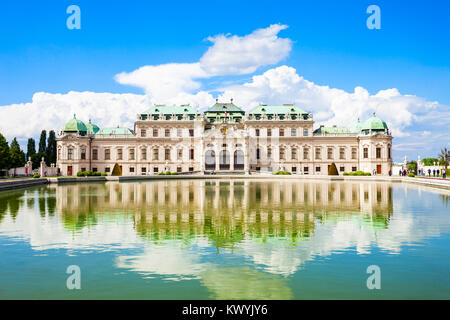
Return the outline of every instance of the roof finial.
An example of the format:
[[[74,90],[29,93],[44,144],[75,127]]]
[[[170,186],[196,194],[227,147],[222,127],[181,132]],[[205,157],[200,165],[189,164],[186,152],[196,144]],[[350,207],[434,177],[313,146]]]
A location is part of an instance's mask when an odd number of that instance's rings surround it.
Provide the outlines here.
[[[76,114],[74,112],[74,119],[76,119]]]
[[[216,98],[216,103],[218,103],[218,98]]]
[[[233,103],[233,98],[231,98],[231,103]]]
[[[374,110],[373,114],[374,118],[376,116],[376,112]]]

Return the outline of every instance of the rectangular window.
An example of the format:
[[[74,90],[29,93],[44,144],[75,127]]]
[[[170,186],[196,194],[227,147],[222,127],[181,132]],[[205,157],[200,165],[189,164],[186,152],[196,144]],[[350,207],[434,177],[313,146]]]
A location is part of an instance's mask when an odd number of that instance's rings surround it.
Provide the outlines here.
[[[155,161],[159,160],[159,150],[160,149],[157,148],[153,149],[153,160],[157,160]]]
[[[105,167],[105,173],[109,173],[110,172],[110,168],[109,167]]]
[[[141,137],[146,137],[146,131],[147,130],[143,129],[141,131]]]
[[[377,147],[376,150],[376,158],[379,158],[377,159],[381,158],[381,148]]]
[[[130,149],[129,152],[129,160],[135,160],[135,149]]]
[[[170,137],[170,129],[165,129],[165,137]]]
[[[332,148],[328,148],[327,151],[327,159],[332,160],[333,158],[333,150]]]
[[[181,167],[177,167],[177,173],[181,173],[182,172],[182,168]]]
[[[291,136],[296,136],[296,129],[292,128],[294,129],[291,129]]]
[[[142,150],[141,148],[141,159],[143,160],[147,160],[147,149],[143,148]]]
[[[189,129],[189,135],[190,137],[194,137],[194,130],[193,129]]]
[[[391,147],[388,147],[388,159],[391,159]]]
[[[280,127],[279,132],[279,136],[284,136],[284,129],[281,129]]]
[[[272,130],[271,129],[267,129],[267,136],[270,136],[268,137],[272,136]]]
[[[194,160],[194,149],[190,149],[190,160]]]
[[[357,171],[357,167],[353,166],[355,167],[352,167],[352,172],[356,172]]]
[[[320,172],[321,171],[321,167],[319,166],[315,168],[316,173],[317,172]]]
[[[315,151],[315,158],[316,160],[320,160],[321,158],[321,150],[320,148],[316,148]]]
[[[170,149],[165,149],[165,160],[170,160]]]
[[[182,130],[183,129],[179,128],[177,130],[177,137],[182,137]]]
[[[272,158],[272,152],[271,148],[268,148],[267,153],[267,158],[270,159]]]
[[[81,160],[86,160],[86,149],[81,149]]]
[[[297,169],[296,171],[297,168],[296,167],[292,167],[292,173],[296,173]]]
[[[153,137],[158,137],[158,129],[153,129]]]
[[[256,159],[259,160],[260,158],[260,150],[258,147],[256,150]]]
[[[345,170],[344,166],[341,166],[340,168],[340,172],[344,172]]]
[[[145,175],[146,173],[146,167],[142,167],[141,170],[142,175]]]
[[[58,149],[57,155],[57,159],[60,160],[61,158],[61,149]]]
[[[130,167],[129,169],[130,173],[134,173],[134,167]]]
[[[94,167],[92,170],[94,172],[98,172],[98,169]]]
[[[73,158],[73,149],[69,148],[68,151],[68,160],[72,160]]]
[[[357,149],[356,148],[352,148],[352,158],[353,160],[357,159]]]
[[[303,156],[304,160],[308,160],[309,156],[309,153],[307,148],[304,148],[303,151]]]
[[[368,158],[368,148],[364,148],[363,151],[363,158],[366,159]]]
[[[294,148],[292,149],[291,150],[291,159],[293,160],[297,160],[297,150],[298,149]]]
[[[305,128],[303,130],[303,136],[308,136],[308,130],[309,129]]]
[[[153,171],[154,173],[158,173],[158,167],[154,167]]]
[[[193,172],[194,170],[194,168],[193,167],[189,167],[189,172]]]
[[[110,149],[105,149],[105,160],[110,160]]]
[[[93,160],[98,160],[98,151],[97,149],[93,149],[92,153],[93,151],[92,156]]]
[[[260,130],[259,129],[255,129],[255,134],[258,138],[260,135]]]
[[[123,160],[123,151],[122,149],[118,149],[117,152],[117,160]]]
[[[340,148],[340,159],[343,160],[345,159],[345,148]]]
[[[309,167],[304,167],[304,172],[303,170],[304,174],[308,174],[309,172]]]
[[[86,168],[81,168],[81,170],[82,172],[86,172]]]
[[[285,160],[285,151],[282,147],[279,152],[279,156],[280,160]]]
[[[183,149],[178,149],[177,152],[177,160],[182,160],[183,156]]]

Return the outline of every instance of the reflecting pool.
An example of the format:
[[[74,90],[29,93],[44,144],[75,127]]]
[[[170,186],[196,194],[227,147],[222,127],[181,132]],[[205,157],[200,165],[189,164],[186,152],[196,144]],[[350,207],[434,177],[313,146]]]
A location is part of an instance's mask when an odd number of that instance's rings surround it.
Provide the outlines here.
[[[291,299],[450,299],[450,192],[421,186],[370,182],[333,182],[282,180],[163,180],[146,182],[52,185],[0,193],[0,299]],[[79,266],[81,271],[81,290],[69,290],[65,284],[70,275],[65,272],[70,265]],[[379,266],[381,289],[369,290],[367,286],[367,268],[372,265]]]

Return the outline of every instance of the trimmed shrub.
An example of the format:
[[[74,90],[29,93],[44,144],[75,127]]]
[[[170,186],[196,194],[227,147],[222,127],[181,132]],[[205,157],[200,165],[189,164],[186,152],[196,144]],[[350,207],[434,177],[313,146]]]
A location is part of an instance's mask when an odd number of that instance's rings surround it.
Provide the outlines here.
[[[329,168],[328,171],[328,175],[339,175],[337,168],[335,164],[336,163],[332,163]]]
[[[415,177],[415,174],[411,172],[411,173],[408,174],[408,177]]]
[[[107,173],[101,173],[101,176],[107,176]]]
[[[34,173],[33,178],[37,179],[35,178],[40,178],[40,175],[39,174],[35,174]]]
[[[122,176],[122,170],[118,164],[116,163],[114,166],[113,170],[111,175],[114,176]]]
[[[171,175],[178,175],[178,172],[172,172]]]
[[[291,172],[284,171],[280,170],[281,171],[273,172],[273,175],[291,175]]]

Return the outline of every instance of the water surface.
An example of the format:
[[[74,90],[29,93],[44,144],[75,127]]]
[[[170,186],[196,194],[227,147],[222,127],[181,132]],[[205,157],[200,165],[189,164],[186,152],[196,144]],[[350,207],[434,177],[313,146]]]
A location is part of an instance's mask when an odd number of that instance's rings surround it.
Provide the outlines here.
[[[450,299],[450,240],[449,191],[420,186],[385,183],[350,183],[306,182],[290,180],[171,180],[131,183],[52,185],[0,193],[0,299],[7,299],[256,299]],[[381,269],[381,290],[368,290],[366,268],[375,264]],[[68,265],[78,265],[81,270],[81,290],[67,290]]]

